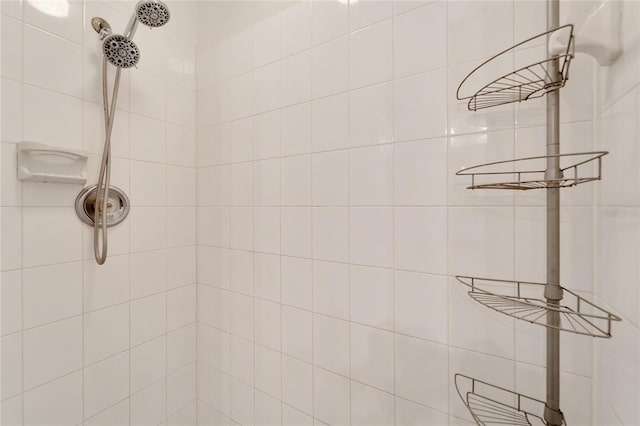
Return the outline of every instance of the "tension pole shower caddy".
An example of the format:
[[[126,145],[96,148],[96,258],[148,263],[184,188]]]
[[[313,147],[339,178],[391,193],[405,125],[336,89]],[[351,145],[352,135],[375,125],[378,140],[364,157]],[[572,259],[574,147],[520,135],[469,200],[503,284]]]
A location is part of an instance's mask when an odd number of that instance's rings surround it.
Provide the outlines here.
[[[472,178],[469,189],[546,190],[546,283],[537,283],[463,276],[455,278],[468,289],[468,294],[476,301],[494,310],[518,319],[546,327],[546,399],[542,401],[460,374],[455,375],[456,389],[475,421],[480,425],[501,424],[527,425],[540,424],[559,426],[566,424],[560,405],[560,332],[565,331],[593,337],[611,337],[611,323],[620,319],[560,285],[560,189],[600,179],[604,151],[560,154],[560,90],[568,79],[569,66],[575,50],[572,25],[559,26],[559,0],[547,0],[547,32],[520,43],[496,55],[473,70],[461,83],[457,93],[457,99],[467,101],[468,109],[472,111],[532,99],[546,95],[546,155],[484,164],[463,169],[456,174]],[[461,89],[488,64],[492,64],[511,55],[521,54],[529,48],[533,51],[541,44],[546,46],[544,59],[516,70],[490,82],[469,96],[460,95]],[[558,40],[563,40],[562,50],[554,51],[549,47]]]

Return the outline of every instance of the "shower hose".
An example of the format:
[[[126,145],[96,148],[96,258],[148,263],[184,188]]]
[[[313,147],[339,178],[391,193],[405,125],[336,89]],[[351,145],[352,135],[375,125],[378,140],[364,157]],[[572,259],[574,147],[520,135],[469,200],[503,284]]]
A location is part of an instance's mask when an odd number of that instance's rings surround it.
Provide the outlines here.
[[[111,173],[111,138],[113,126],[120,80],[121,71],[121,67],[116,67],[115,78],[110,108],[109,106],[107,76],[107,58],[103,56],[102,77],[102,86],[105,129],[105,139],[101,164],[98,177],[96,198],[94,216],[94,255],[97,263],[101,265],[105,263],[107,256],[108,245],[107,228],[108,227],[107,218],[109,198],[109,192]]]

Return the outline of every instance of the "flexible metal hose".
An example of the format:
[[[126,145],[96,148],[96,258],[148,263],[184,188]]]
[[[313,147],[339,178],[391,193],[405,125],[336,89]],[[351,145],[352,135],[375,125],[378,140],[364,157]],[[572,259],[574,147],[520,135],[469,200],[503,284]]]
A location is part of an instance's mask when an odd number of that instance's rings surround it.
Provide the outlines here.
[[[109,191],[111,172],[111,151],[110,146],[120,80],[121,71],[121,67],[116,67],[116,71],[110,109],[109,106],[107,76],[107,60],[105,56],[103,59],[102,76],[103,102],[105,126],[105,140],[101,164],[98,178],[96,198],[96,208],[94,214],[94,255],[97,263],[101,265],[105,263],[107,256],[108,247],[107,226],[107,218]]]

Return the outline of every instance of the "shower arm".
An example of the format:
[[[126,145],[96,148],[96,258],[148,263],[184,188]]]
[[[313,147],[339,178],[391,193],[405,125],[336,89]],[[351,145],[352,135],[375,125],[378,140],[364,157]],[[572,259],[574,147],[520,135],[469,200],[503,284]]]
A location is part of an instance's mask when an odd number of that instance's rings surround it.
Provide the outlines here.
[[[133,37],[137,29],[138,25],[138,21],[136,12],[135,9],[123,33],[123,36],[131,40]]]

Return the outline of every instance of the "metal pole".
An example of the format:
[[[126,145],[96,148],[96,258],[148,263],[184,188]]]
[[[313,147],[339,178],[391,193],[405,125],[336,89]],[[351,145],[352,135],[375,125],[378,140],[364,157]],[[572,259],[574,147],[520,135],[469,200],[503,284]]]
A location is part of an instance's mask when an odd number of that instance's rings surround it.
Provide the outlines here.
[[[545,296],[548,306],[558,306],[563,296],[560,283],[560,188],[548,188],[547,193],[546,219],[547,233],[547,284],[545,288]],[[563,422],[563,415],[560,409],[560,336],[559,332],[560,320],[559,313],[555,310],[548,310],[547,317],[547,387],[546,406],[544,417],[547,424],[553,426],[561,426]],[[560,144],[560,107],[559,90],[547,93],[547,121],[546,125],[547,133],[547,154],[548,156],[546,174],[546,179],[560,179],[562,174],[559,162]],[[547,0],[547,29],[552,30],[559,27],[559,0]],[[559,60],[554,60],[549,67],[549,73],[553,76],[559,74]]]

